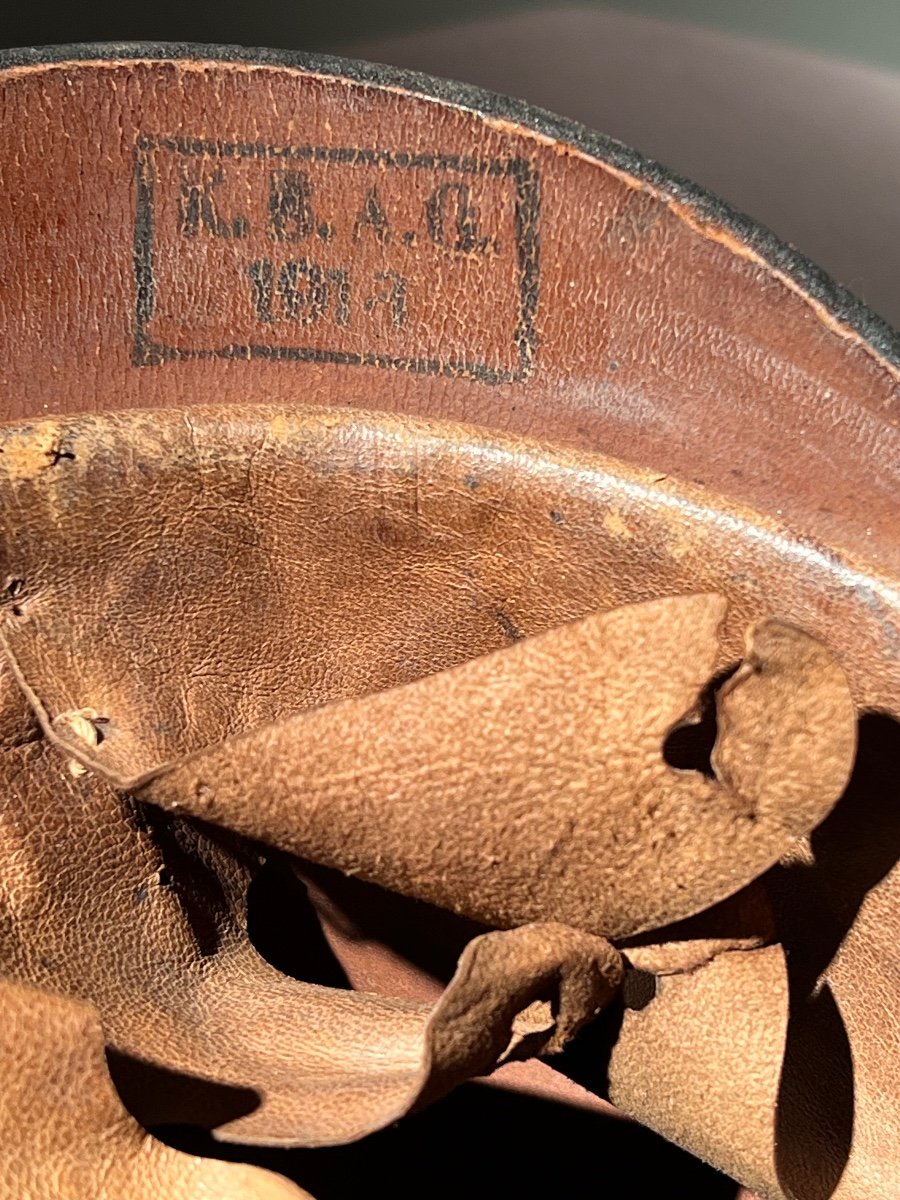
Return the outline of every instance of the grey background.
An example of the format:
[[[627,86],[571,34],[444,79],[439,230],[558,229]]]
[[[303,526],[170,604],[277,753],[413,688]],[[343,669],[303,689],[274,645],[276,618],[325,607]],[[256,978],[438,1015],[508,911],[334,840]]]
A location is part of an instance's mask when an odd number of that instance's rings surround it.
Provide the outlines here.
[[[631,0],[628,9],[597,4],[531,5],[418,30],[360,39],[343,47],[356,55],[468,81],[524,98],[614,136],[721,195],[806,253],[897,327],[900,319],[900,72],[848,54],[877,44],[883,57],[900,43],[900,0],[844,5],[797,0],[740,4],[702,0]],[[737,27],[763,28],[765,12],[779,15],[763,37],[736,31]],[[840,41],[852,9],[855,38]],[[841,17],[832,24],[811,18],[816,10]],[[809,46],[827,43],[844,53],[830,55]],[[711,18],[706,25],[683,19],[684,13]]]
[[[6,46],[121,38],[217,41],[285,48],[335,49],[342,43],[391,32],[431,28],[476,17],[534,9],[549,11],[566,7],[565,0],[221,0],[155,0],[100,0],[78,6],[67,1],[55,5],[7,4],[0,18],[0,37]],[[785,44],[900,69],[900,4],[895,0],[582,0],[582,8],[595,10],[607,8],[779,41]]]

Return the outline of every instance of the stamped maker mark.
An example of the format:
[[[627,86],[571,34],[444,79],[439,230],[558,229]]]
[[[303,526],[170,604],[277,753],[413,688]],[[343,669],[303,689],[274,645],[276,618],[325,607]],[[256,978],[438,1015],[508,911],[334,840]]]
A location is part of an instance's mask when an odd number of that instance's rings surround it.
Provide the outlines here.
[[[535,322],[539,288],[539,176],[533,165],[518,157],[489,158],[319,146],[278,146],[142,136],[136,146],[136,216],[134,259],[137,292],[134,364],[155,367],[168,361],[207,358],[284,360],[370,366],[498,384],[524,380],[532,368],[536,346]]]

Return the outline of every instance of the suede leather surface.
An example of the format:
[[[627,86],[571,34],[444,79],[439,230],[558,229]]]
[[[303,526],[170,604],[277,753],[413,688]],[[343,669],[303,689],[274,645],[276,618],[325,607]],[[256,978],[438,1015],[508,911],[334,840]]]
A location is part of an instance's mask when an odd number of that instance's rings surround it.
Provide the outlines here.
[[[103,1029],[91,1005],[5,982],[1,984],[3,1020],[0,1036],[4,1061],[16,1067],[6,1075],[0,1114],[0,1141],[4,1150],[0,1166],[0,1189],[5,1196],[91,1197],[108,1200],[126,1196],[150,1200],[163,1194],[181,1200],[212,1196],[227,1200],[301,1200],[309,1194],[268,1172],[238,1164],[227,1164],[180,1153],[154,1140],[124,1111],[106,1070]]]

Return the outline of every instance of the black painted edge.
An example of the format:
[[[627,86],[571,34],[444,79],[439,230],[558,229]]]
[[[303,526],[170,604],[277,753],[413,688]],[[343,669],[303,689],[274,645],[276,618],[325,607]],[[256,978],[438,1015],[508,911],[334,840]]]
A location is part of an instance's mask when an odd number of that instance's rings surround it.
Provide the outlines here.
[[[875,352],[900,368],[900,333],[802,253],[778,239],[771,231],[707,190],[678,175],[621,142],[529,104],[470,85],[384,65],[313,53],[237,46],[154,42],[111,42],[0,50],[0,70],[46,64],[119,60],[184,60],[281,66],[347,79],[362,84],[400,89],[489,117],[508,121],[536,133],[566,143],[625,172],[694,210],[700,220],[717,224],[790,279],[840,323],[857,333]]]

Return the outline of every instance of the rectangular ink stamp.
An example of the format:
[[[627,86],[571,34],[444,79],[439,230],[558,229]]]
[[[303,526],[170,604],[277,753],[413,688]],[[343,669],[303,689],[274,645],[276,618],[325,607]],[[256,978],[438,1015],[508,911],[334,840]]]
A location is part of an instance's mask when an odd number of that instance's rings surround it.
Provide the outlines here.
[[[536,346],[535,322],[539,288],[539,175],[533,166],[519,157],[486,158],[324,146],[287,146],[142,136],[136,146],[136,216],[134,257],[137,292],[134,361],[139,367],[190,358],[269,359],[370,366],[498,384],[524,380],[531,370]]]

